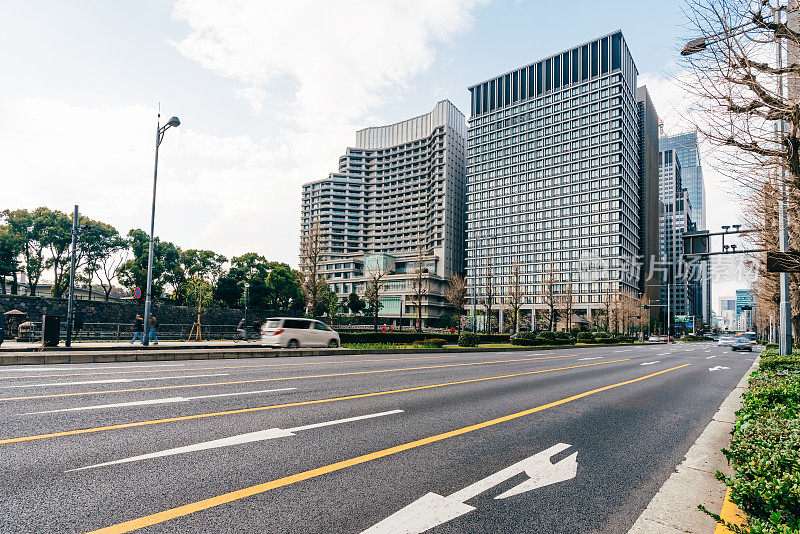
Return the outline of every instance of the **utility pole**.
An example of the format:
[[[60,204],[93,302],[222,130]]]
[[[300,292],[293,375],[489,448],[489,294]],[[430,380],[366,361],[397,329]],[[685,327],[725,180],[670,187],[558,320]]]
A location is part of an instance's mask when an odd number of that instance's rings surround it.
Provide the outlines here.
[[[77,205],[74,206],[71,245],[71,257],[70,280],[68,299],[66,334],[65,346],[70,348],[71,344],[74,310],[74,290],[76,270],[76,250],[78,235],[78,213],[79,209]]]

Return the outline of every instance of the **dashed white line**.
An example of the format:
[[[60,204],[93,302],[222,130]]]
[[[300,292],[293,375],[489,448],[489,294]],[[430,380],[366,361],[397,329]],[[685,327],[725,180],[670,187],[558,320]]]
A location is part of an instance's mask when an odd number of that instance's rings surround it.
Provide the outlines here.
[[[586,357],[584,358],[578,358],[578,361],[584,361],[591,360],[602,359],[602,357]]]
[[[101,409],[138,406],[173,403],[184,402],[201,399],[248,395],[295,390],[296,388],[282,388],[278,389],[262,390],[255,391],[232,393],[218,394],[189,397],[177,397],[154,399],[99,405],[88,406],[53,410],[23,413],[25,415],[55,413]]]
[[[713,356],[706,357],[706,359],[711,359],[716,357],[715,355],[711,355]]]
[[[615,353],[619,353],[630,352],[634,350],[632,349],[628,349],[624,350],[617,350],[613,352]]]
[[[160,377],[133,378],[129,379],[111,379],[88,381],[60,382],[13,385],[9,386],[0,386],[0,389],[36,387],[61,386],[87,385],[94,384],[128,383],[136,381],[148,381],[161,380],[180,379],[206,377],[224,376],[228,376],[230,373],[216,373],[212,374],[207,374],[187,375]]]
[[[642,366],[648,365],[652,365],[661,362],[658,360],[650,362],[646,362],[639,364]]]

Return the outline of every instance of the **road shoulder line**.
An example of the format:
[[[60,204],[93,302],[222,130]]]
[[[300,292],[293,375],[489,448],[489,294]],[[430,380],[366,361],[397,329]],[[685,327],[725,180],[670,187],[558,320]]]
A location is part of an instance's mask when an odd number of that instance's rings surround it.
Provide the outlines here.
[[[665,482],[627,533],[636,534],[710,533],[715,531],[716,522],[696,507],[701,503],[711,510],[718,510],[722,508],[726,493],[726,486],[714,478],[717,470],[732,474],[721,449],[729,445],[735,419],[735,412],[741,407],[741,397],[746,387],[749,376],[757,367],[761,357],[757,357],[749,369],[721,405],[711,421],[686,454],[685,458]]]

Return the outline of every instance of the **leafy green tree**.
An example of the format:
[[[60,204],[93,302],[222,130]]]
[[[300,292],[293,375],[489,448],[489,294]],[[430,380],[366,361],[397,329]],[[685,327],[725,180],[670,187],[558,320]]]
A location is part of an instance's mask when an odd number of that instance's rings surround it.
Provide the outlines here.
[[[348,297],[347,306],[352,314],[356,315],[362,312],[366,307],[366,303],[359,296],[356,292],[351,292]]]
[[[265,280],[261,277],[252,277],[249,282],[249,287],[246,292],[248,300],[248,306],[258,308],[267,308],[267,300],[269,291]]]
[[[128,232],[128,241],[133,257],[123,263],[119,270],[119,279],[122,285],[131,290],[138,287],[142,290],[141,302],[145,300],[149,242],[149,235],[141,229],[135,229]],[[167,242],[161,242],[157,236],[154,241],[152,292],[154,299],[161,298],[164,293],[165,285],[170,284],[175,292],[182,282],[180,268],[180,250],[171,243]]]
[[[267,308],[276,310],[303,309],[298,306],[303,302],[303,297],[301,277],[300,273],[291,269],[287,264],[281,263],[276,263],[272,268],[266,281],[267,289]]]
[[[35,294],[39,280],[44,269],[44,259],[41,221],[35,217],[33,212],[22,209],[20,210],[4,210],[0,216],[7,225],[11,233],[18,242],[24,262],[24,272],[26,276],[31,294]]]
[[[41,230],[41,242],[48,251],[50,257],[46,259],[44,266],[53,270],[53,277],[54,281],[51,292],[54,298],[61,298],[67,290],[71,260],[70,251],[72,236],[72,217],[58,210],[51,210],[43,206],[34,211],[34,217]]]
[[[19,237],[14,234],[9,225],[0,225],[0,293],[6,294],[6,277],[12,277],[12,293],[16,293],[17,289],[16,279],[16,274],[19,268],[18,258],[21,251],[21,243]]]
[[[235,308],[239,303],[243,296],[242,288],[239,282],[233,277],[226,274],[218,279],[214,292],[214,298],[218,301],[223,303],[226,307]]]
[[[318,308],[318,315],[327,315],[328,319],[328,324],[333,325],[337,315],[341,309],[341,305],[337,296],[326,283],[324,290],[320,294],[321,300],[320,305]]]
[[[180,252],[180,263],[183,274],[189,279],[201,279],[213,284],[219,279],[222,274],[224,265],[227,260],[225,256],[206,250],[191,249]]]
[[[108,288],[99,274],[105,264],[113,255],[117,255],[127,248],[127,244],[114,227],[108,224],[87,218],[81,216],[80,221],[81,229],[78,242],[77,253],[77,260],[78,266],[82,271],[82,278],[86,281],[91,299],[93,281],[97,276],[105,293],[105,299],[107,302],[111,289],[112,284],[108,283]]]

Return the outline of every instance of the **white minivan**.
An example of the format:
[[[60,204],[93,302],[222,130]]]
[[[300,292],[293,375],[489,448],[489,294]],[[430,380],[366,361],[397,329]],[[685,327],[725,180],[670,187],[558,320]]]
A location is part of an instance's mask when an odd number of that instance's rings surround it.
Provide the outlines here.
[[[269,318],[263,324],[261,330],[261,342],[263,346],[295,348],[304,347],[340,347],[340,338],[338,333],[320,321],[302,318]]]

